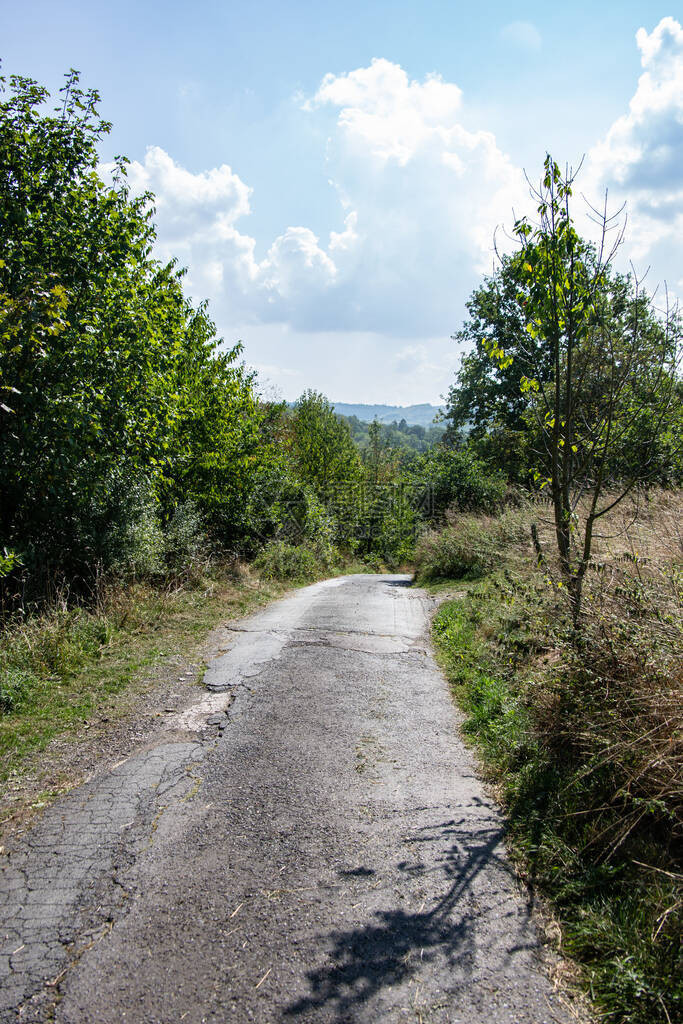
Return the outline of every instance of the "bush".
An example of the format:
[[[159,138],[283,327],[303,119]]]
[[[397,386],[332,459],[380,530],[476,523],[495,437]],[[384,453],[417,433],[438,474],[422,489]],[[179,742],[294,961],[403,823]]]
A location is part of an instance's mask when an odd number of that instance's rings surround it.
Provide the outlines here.
[[[125,473],[112,479],[111,489],[101,507],[97,509],[90,522],[102,521],[101,536],[95,555],[105,571],[112,570],[115,575],[125,578],[151,577],[163,572],[164,538],[158,516],[158,506],[151,483],[144,477],[132,481]]]
[[[189,500],[179,504],[171,516],[164,530],[163,539],[163,556],[166,569],[176,575],[192,574],[205,565],[209,555],[209,541],[204,529],[203,518],[193,501]]]
[[[457,449],[440,446],[423,459],[420,469],[431,488],[434,511],[437,515],[444,513],[447,508],[454,508],[460,511],[475,511],[492,514],[502,507],[506,496],[507,480],[502,472],[490,468],[468,448]]]
[[[417,545],[415,555],[415,566],[418,581],[423,582],[452,579],[477,578],[491,570],[500,559],[501,546],[520,541],[526,534],[523,514],[510,510],[504,515],[496,518],[463,514],[451,511],[447,515],[448,525],[440,531],[432,530],[422,536]]]
[[[309,544],[294,545],[280,540],[268,543],[254,561],[254,565],[264,579],[285,581],[304,582],[317,578],[326,567],[313,546]]]

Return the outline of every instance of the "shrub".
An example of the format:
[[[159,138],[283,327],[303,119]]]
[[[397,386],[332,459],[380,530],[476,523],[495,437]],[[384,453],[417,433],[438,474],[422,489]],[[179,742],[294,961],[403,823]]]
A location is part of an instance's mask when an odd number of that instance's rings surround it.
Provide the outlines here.
[[[415,554],[415,562],[417,577],[420,582],[481,577],[499,562],[501,545],[519,542],[525,535],[524,514],[510,510],[503,515],[495,518],[468,514],[461,515],[452,510],[446,514],[449,525],[440,531],[432,530],[424,534],[418,542]]]
[[[205,564],[209,554],[209,541],[204,529],[203,519],[194,501],[188,500],[177,506],[164,529],[163,542],[163,556],[166,568],[175,575],[192,573]]]
[[[433,450],[422,462],[421,470],[431,488],[435,514],[443,514],[447,508],[455,508],[460,511],[477,511],[489,514],[497,512],[505,501],[507,482],[502,472],[490,468],[468,448],[456,449],[442,446]]]
[[[303,582],[315,579],[320,573],[322,566],[315,549],[309,544],[294,545],[285,541],[277,540],[269,542],[254,560],[254,565],[264,579],[286,581]]]
[[[117,575],[125,578],[148,577],[160,574],[163,570],[164,538],[158,516],[158,506],[151,483],[143,477],[131,481],[125,474],[113,479],[110,493],[95,519],[102,519],[102,538],[98,545],[97,556],[104,569],[111,570]]]

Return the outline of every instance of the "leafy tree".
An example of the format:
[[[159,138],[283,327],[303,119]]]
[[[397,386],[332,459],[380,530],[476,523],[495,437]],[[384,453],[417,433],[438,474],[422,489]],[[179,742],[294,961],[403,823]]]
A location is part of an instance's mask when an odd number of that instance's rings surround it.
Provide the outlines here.
[[[293,457],[301,478],[310,483],[322,494],[330,484],[353,483],[360,478],[360,462],[357,450],[353,443],[348,426],[334,414],[334,409],[325,396],[312,390],[307,390],[295,404],[292,420]]]
[[[172,516],[177,502],[192,497],[220,540],[231,540],[243,530],[244,494],[256,466],[255,408],[249,375],[236,364],[239,348],[222,355],[204,306],[194,311],[182,294],[181,272],[150,257],[154,236],[150,195],[132,199],[125,182],[126,161],[119,158],[111,187],[97,175],[98,143],[110,126],[97,115],[98,93],[81,91],[77,73],[70,72],[57,109],[46,113],[47,91],[28,78],[1,79],[4,98],[0,104],[0,454],[4,484],[0,492],[0,542],[17,551],[34,574],[58,570],[71,576],[91,574],[98,563],[107,566],[127,559],[126,544],[141,532],[134,522],[148,523],[151,539],[159,519]]]
[[[504,366],[492,361],[489,355],[490,344],[494,343],[510,354],[517,354],[525,341],[525,326],[522,291],[523,279],[521,258],[519,254],[513,256],[503,255],[499,269],[475,290],[466,305],[470,317],[452,339],[469,347],[461,359],[461,366],[455,382],[450,388],[446,416],[452,432],[468,427],[472,436],[478,436],[500,423],[511,429],[520,430],[525,429],[524,416],[526,401],[520,390],[522,371],[515,358]]]
[[[518,348],[524,356],[521,389],[527,403],[526,419],[538,433],[542,444],[540,478],[548,484],[552,499],[561,574],[568,589],[575,625],[580,623],[583,579],[590,563],[594,526],[637,484],[652,479],[657,473],[662,438],[674,416],[680,416],[680,384],[678,374],[680,323],[674,310],[658,319],[636,281],[612,277],[609,268],[624,234],[620,231],[612,248],[607,248],[607,235],[615,220],[604,213],[598,215],[602,228],[602,244],[596,253],[577,233],[569,211],[574,175],[562,173],[550,156],[546,158],[541,184],[532,192],[538,204],[538,219],[533,225],[526,217],[517,221],[514,230],[520,244],[524,325],[531,342]],[[505,371],[516,359],[494,337],[484,345],[501,371]],[[616,468],[624,473],[617,493],[606,494],[606,487]],[[577,522],[577,510],[582,497],[586,497],[588,510],[582,523]],[[547,375],[548,357],[553,370]]]
[[[204,304],[195,310],[183,297],[178,285],[179,321],[175,331],[182,343],[176,362],[172,384],[178,396],[177,412],[160,490],[166,514],[181,503],[190,499],[200,511],[210,534],[223,545],[239,547],[253,527],[247,515],[248,500],[261,465],[268,457],[268,448],[264,446],[260,428],[261,413],[253,389],[253,374],[238,360],[243,351],[240,343],[228,350],[222,350]]]
[[[455,381],[449,391],[446,412],[448,444],[458,446],[467,443],[489,467],[502,469],[511,481],[528,484],[531,470],[529,427],[525,417],[528,402],[521,389],[521,380],[530,371],[523,356],[529,338],[525,331],[524,286],[521,255],[502,256],[498,270],[475,290],[467,304],[469,318],[452,339],[468,346]],[[539,379],[549,380],[551,365],[548,353],[538,350],[534,365]],[[503,361],[491,360],[489,353],[493,344],[512,357]]]

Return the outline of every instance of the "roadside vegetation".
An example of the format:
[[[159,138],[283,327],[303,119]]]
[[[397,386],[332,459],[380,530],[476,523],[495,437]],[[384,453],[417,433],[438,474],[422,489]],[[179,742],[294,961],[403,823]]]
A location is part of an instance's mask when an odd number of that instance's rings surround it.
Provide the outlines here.
[[[476,746],[508,812],[510,847],[526,880],[544,895],[561,925],[561,948],[580,965],[599,1018],[617,1024],[669,1023],[683,1019],[683,659],[683,558],[681,324],[677,309],[647,294],[635,276],[616,273],[613,261],[623,237],[623,224],[604,210],[591,211],[603,234],[597,245],[584,241],[571,220],[574,177],[547,158],[539,187],[531,189],[538,218],[517,220],[513,233],[520,246],[473,295],[460,339],[471,343],[449,395],[447,444],[480,458],[488,472],[501,471],[510,486],[503,510],[486,501],[471,515],[451,506],[439,527],[423,533],[416,552],[417,579],[451,593],[434,620],[434,637],[456,697],[465,714],[465,732]]]
[[[163,663],[170,664],[201,646],[207,634],[219,621],[244,615],[261,603],[282,593],[286,585],[262,582],[243,566],[205,564],[183,580],[168,580],[166,585],[144,580],[101,584],[96,599],[87,605],[70,602],[66,593],[56,596],[41,613],[12,619],[0,633],[0,784],[4,787],[18,776],[24,763],[56,737],[66,733],[76,740],[90,725],[115,720],[121,697],[128,688],[143,685]],[[195,676],[187,681],[188,688],[195,683]]]
[[[530,532],[535,522],[541,543],[553,540],[553,514],[549,503],[526,505],[495,516],[453,516],[443,531],[424,536],[417,550],[417,579],[447,594],[457,588],[458,596],[444,599],[433,625],[435,643],[465,719],[464,729],[482,757],[486,772],[508,813],[510,847],[524,880],[543,894],[562,927],[561,950],[583,965],[585,980],[603,1020],[637,1023],[680,1020],[683,1012],[683,974],[681,961],[683,880],[683,616],[683,497],[662,491],[629,500],[604,521],[586,582],[583,629],[578,643],[557,557],[539,566]]]

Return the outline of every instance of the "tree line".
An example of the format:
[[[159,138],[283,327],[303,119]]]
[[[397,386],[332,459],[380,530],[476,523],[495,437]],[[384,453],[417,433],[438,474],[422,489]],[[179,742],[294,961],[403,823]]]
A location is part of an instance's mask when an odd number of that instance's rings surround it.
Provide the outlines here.
[[[84,594],[101,573],[162,573],[173,570],[197,546],[254,558],[274,544],[279,551],[303,546],[323,567],[348,554],[391,566],[409,561],[417,532],[449,507],[496,509],[512,485],[530,490],[548,485],[557,507],[557,536],[568,580],[578,581],[589,553],[573,561],[575,495],[591,489],[599,496],[609,481],[681,483],[681,383],[677,368],[681,324],[672,310],[662,316],[632,277],[616,274],[604,254],[578,237],[569,214],[570,184],[549,159],[539,194],[539,221],[516,223],[519,252],[502,258],[498,271],[475,291],[468,304],[469,319],[456,337],[471,345],[449,394],[445,428],[371,424],[337,416],[324,395],[307,390],[293,406],[263,399],[239,343],[225,348],[204,304],[193,305],[183,293],[183,268],[155,259],[154,196],[133,197],[126,180],[126,158],[117,158],[110,183],[98,176],[98,145],[112,127],[98,115],[98,91],[84,89],[72,70],[53,110],[47,90],[27,77],[0,78],[0,561],[3,601],[41,595],[57,577]]]
[[[324,396],[308,391],[294,406],[262,400],[239,344],[226,348],[218,338],[205,303],[194,307],[183,293],[183,269],[156,259],[153,195],[133,196],[126,181],[126,159],[117,158],[111,184],[98,176],[98,144],[112,127],[98,115],[98,91],[81,89],[77,72],[69,72],[55,109],[49,109],[49,92],[29,78],[1,79],[0,126],[0,570],[6,592],[40,594],[55,577],[86,590],[95,575],[110,572],[161,572],[201,539],[213,549],[253,556],[268,542],[310,543],[326,558],[334,547],[399,560],[407,556],[416,518],[415,503],[400,507],[386,494],[386,484],[408,487],[407,472],[386,436],[374,440],[362,457],[347,423],[338,419]],[[411,480],[429,476],[424,467],[413,466]]]

